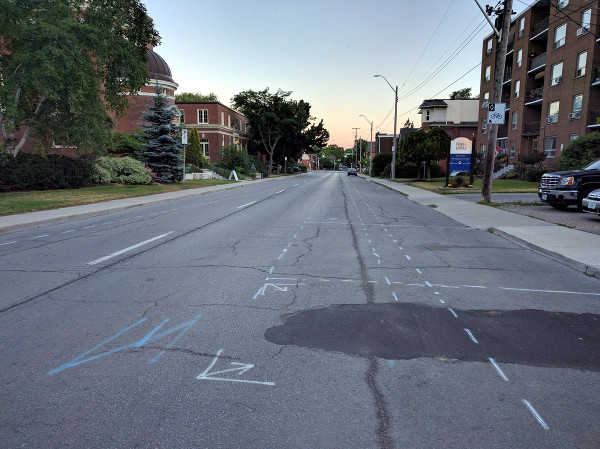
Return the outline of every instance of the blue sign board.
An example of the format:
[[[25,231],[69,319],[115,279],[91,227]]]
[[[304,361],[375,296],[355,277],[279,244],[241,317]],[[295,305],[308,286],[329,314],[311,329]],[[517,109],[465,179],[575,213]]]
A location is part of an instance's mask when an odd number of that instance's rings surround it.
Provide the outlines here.
[[[450,172],[470,172],[471,154],[450,154],[450,164],[449,168]]]

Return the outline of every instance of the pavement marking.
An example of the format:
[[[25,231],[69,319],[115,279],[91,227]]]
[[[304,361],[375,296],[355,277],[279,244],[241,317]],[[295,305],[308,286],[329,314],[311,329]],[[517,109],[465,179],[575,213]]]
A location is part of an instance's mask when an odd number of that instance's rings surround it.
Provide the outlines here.
[[[458,316],[452,308],[448,308],[448,309],[454,317],[454,318],[458,318]]]
[[[13,244],[17,242],[18,241],[9,241],[11,242],[7,242],[0,244],[0,246],[3,246]]]
[[[377,264],[380,265],[381,263],[381,259],[378,259]]]
[[[549,427],[546,423],[534,408],[530,402],[525,399],[522,399],[523,405],[524,403],[539,423],[545,430],[549,430]]]
[[[44,234],[42,235],[41,235],[30,238],[30,240],[33,240],[49,236],[49,234]]]
[[[369,244],[372,244],[371,240],[369,238],[368,240]]]
[[[385,277],[386,282],[389,286],[391,284],[388,278],[389,277]]]
[[[437,292],[434,292],[435,295],[439,295],[439,292],[435,291]]]
[[[279,260],[281,260],[284,256],[286,254],[282,252],[279,256],[278,259]]]
[[[291,247],[292,243],[293,242],[289,242],[287,246],[289,249]]]
[[[392,294],[394,298],[395,301],[398,301],[398,298],[395,292],[392,292]]]
[[[285,189],[283,190],[281,190],[275,193],[276,194],[277,194],[281,193],[285,191]]]
[[[421,270],[417,268],[417,270],[416,268],[417,273],[422,274],[422,271]]]
[[[287,248],[284,248],[283,251],[283,253],[286,253],[287,252]]]
[[[272,274],[274,270],[275,267],[273,266],[271,266],[269,273],[270,274]]]
[[[81,229],[86,229],[93,228],[96,226],[94,225],[89,225],[84,227]]]
[[[300,228],[301,231],[304,227],[304,225],[301,225]]]
[[[293,237],[294,239],[297,238],[297,233],[293,235],[295,236]]]
[[[483,289],[487,288],[485,286],[471,285],[461,285],[462,287],[469,288],[478,288]]]
[[[299,185],[300,184],[295,184],[294,187]]]
[[[401,250],[403,250],[403,247],[401,246],[397,247]]]
[[[123,221],[128,221],[129,219],[130,218],[126,218],[118,220],[122,222]]]
[[[175,231],[170,231],[170,232],[163,234],[147,240],[131,246],[111,254],[92,261],[87,263],[89,265],[95,265],[130,251],[144,245],[165,237],[166,236],[173,233]]]
[[[238,207],[236,208],[240,209],[248,206],[253,204],[257,202],[256,200],[245,204]]]
[[[356,282],[353,280],[349,279],[346,279],[342,280],[342,282]]]
[[[372,252],[375,253],[376,251],[376,249],[374,248],[372,248]]]
[[[389,232],[388,229],[384,229],[385,232]]]
[[[534,289],[518,288],[513,288],[499,287],[499,288],[504,290],[521,291],[537,292],[550,293],[563,293],[568,294],[585,295],[600,296],[600,293],[584,292],[563,291],[551,290]]]
[[[509,381],[508,377],[506,376],[498,365],[493,358],[489,358],[490,363],[491,363],[498,373],[505,381]]]
[[[425,285],[426,284],[414,283],[408,283],[405,285],[412,286],[419,286],[424,287]]]
[[[405,255],[405,258],[410,261],[411,259],[411,257],[407,255]]]
[[[263,292],[264,286],[261,286],[255,294],[253,298],[254,300],[258,298],[259,295]]]
[[[469,329],[465,328],[464,329],[464,330],[468,335],[472,341],[476,344],[478,344],[478,342],[476,338],[474,336]]]
[[[432,284],[427,281],[424,281],[427,286],[431,288],[432,286]]]
[[[328,279],[319,279],[319,281],[324,282],[330,282],[330,280]]]
[[[380,257],[377,253],[373,252],[372,254],[379,258]]]
[[[102,224],[106,224],[104,225],[115,223],[113,221],[110,221],[102,223]]]
[[[398,243],[398,241],[397,240],[393,240],[394,243]]]
[[[143,216],[143,215],[140,215],[133,217],[135,219],[144,217]]]
[[[74,229],[70,229],[70,230],[60,232],[63,234],[65,234],[70,233],[75,231]]]
[[[392,284],[403,284],[403,282],[397,281],[392,281]]]
[[[297,280],[296,278],[284,277],[268,277],[264,280]]]
[[[439,303],[445,304],[445,301],[442,299],[438,300],[441,302]]]
[[[221,374],[229,372],[237,372],[238,377],[254,367],[256,365],[236,362],[230,362],[230,365],[238,366],[239,367],[216,371],[210,373],[210,371],[214,366],[224,349],[220,349],[209,366],[196,378],[199,380],[206,380],[223,381],[243,383],[275,386],[275,382],[269,382],[239,379],[217,377],[213,377],[217,374]]]
[[[367,281],[367,283],[375,284],[379,282],[377,281],[370,280],[372,281]]]

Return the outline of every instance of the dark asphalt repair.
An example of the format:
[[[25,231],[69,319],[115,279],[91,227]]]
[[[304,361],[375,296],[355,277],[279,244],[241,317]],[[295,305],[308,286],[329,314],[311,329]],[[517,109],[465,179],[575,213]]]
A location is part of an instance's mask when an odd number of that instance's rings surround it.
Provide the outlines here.
[[[459,319],[454,318],[447,308],[403,303],[396,304],[335,305],[325,308],[306,310],[286,317],[284,324],[267,329],[264,335],[267,341],[281,345],[289,345],[333,351],[365,357],[375,356],[386,360],[401,360],[417,358],[433,358],[441,360],[488,361],[488,357],[493,357],[497,362],[542,367],[560,367],[600,372],[600,315],[542,311],[538,310],[473,310],[463,311],[455,309]],[[479,344],[474,344],[465,332],[466,327],[476,336]]]

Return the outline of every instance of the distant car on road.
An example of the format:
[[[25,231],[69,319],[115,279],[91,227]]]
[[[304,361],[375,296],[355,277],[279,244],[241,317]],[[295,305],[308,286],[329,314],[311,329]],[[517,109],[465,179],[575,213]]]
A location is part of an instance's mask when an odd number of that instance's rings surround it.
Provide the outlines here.
[[[357,172],[356,168],[349,168],[347,174],[349,176],[353,175],[356,176],[357,176]]]
[[[589,193],[587,197],[582,200],[582,205],[584,212],[596,214],[600,217],[600,189],[596,189]]]

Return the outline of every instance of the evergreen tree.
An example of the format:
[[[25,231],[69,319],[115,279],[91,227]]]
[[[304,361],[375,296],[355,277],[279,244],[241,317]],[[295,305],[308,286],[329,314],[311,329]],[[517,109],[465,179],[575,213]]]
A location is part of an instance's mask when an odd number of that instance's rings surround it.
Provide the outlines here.
[[[189,131],[189,143],[186,149],[186,163],[190,163],[195,165],[200,168],[202,168],[208,165],[208,160],[204,155],[200,141],[200,138],[196,128],[190,128]]]
[[[152,172],[156,174],[156,181],[162,183],[169,183],[182,180],[183,176],[182,156],[183,150],[182,144],[176,137],[178,133],[178,127],[173,120],[174,115],[173,106],[168,108],[166,98],[161,92],[157,84],[153,105],[146,105],[147,111],[143,112],[142,119],[149,124],[141,124],[147,143],[142,145],[143,150],[142,154]]]

